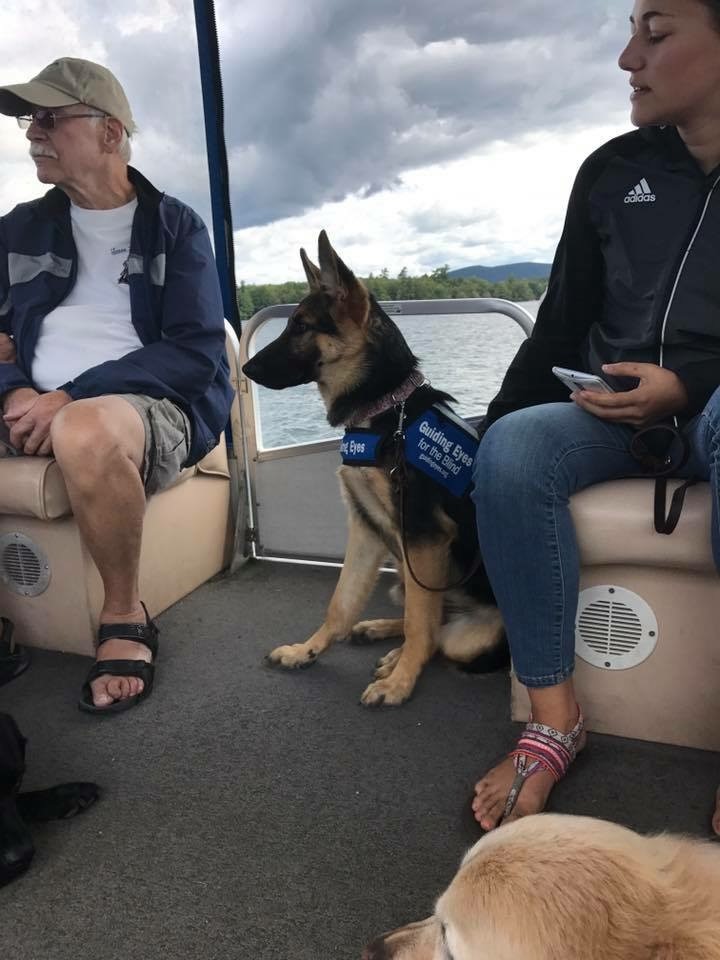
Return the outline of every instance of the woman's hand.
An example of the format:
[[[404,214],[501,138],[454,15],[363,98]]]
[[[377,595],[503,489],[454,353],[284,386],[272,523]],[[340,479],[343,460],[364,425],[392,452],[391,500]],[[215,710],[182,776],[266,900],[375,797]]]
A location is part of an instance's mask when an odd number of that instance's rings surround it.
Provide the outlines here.
[[[634,377],[639,379],[638,386],[628,391],[612,393],[584,390],[573,393],[570,398],[584,410],[604,420],[627,423],[637,427],[645,426],[681,412],[689,404],[685,387],[674,372],[650,363],[621,362],[603,365],[602,371],[618,377]]]

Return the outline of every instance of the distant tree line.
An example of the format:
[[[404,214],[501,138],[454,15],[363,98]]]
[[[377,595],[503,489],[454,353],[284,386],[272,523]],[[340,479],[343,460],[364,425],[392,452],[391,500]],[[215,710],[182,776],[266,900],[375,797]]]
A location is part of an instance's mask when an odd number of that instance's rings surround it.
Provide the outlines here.
[[[415,277],[409,276],[405,268],[393,279],[385,268],[378,276],[372,274],[362,280],[379,301],[390,300],[457,299],[483,297],[500,298],[516,302],[538,300],[547,286],[547,279],[531,279],[509,278],[498,283],[474,277],[449,277],[449,266],[443,266],[427,274]],[[280,284],[252,284],[240,283],[237,294],[241,320],[246,320],[263,307],[278,304],[299,302],[307,293],[307,284],[303,282],[288,282]]]

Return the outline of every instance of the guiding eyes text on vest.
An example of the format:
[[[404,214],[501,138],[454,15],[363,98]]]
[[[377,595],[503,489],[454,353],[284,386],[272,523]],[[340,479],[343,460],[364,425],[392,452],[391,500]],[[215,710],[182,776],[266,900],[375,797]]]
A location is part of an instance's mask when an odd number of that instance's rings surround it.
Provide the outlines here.
[[[136,198],[124,206],[108,210],[90,210],[71,205],[72,231],[78,254],[77,278],[74,287],[60,305],[45,316],[41,326],[32,366],[32,379],[39,390],[53,390],[90,368],[104,362],[117,359],[143,346],[131,321],[129,289],[126,279],[126,262],[129,255],[132,224],[137,204]]]

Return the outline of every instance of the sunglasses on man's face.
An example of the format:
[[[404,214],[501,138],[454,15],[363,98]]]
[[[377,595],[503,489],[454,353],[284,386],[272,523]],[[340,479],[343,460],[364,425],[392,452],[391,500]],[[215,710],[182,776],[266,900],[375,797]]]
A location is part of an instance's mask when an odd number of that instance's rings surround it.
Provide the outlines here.
[[[29,116],[20,116],[16,118],[18,124],[21,129],[28,129],[34,122],[40,129],[47,130],[53,130],[58,122],[67,119],[90,118],[99,118],[107,115],[100,113],[64,114],[57,115],[54,111],[45,109],[38,109]]]

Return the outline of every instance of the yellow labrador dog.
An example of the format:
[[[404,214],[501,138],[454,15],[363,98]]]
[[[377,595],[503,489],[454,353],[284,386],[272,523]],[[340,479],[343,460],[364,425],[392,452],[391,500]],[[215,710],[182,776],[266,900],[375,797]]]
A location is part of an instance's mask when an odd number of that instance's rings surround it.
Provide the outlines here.
[[[454,879],[438,901],[433,917],[381,936],[364,950],[363,960],[720,960],[720,847],[708,842],[670,835],[646,837],[604,820],[542,813],[515,821],[488,834],[467,853]]]

